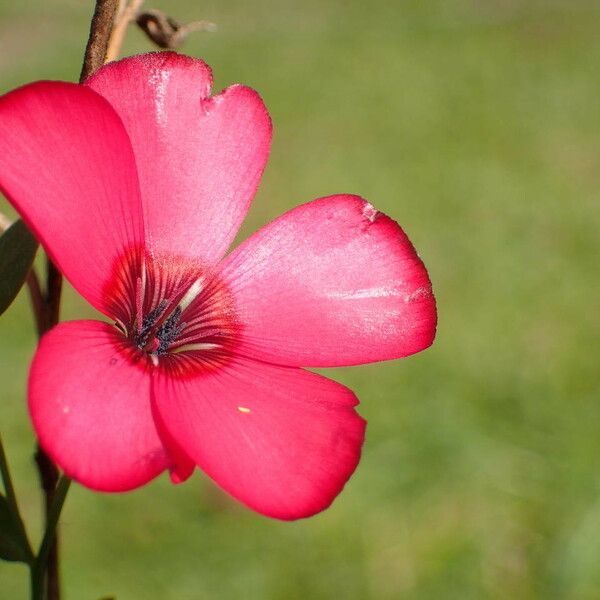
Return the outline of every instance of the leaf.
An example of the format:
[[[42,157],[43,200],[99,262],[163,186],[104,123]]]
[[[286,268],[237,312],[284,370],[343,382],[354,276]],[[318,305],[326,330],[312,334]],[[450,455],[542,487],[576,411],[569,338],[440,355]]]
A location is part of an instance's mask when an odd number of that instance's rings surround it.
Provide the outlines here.
[[[27,542],[22,537],[18,529],[15,525],[6,499],[1,493],[0,496],[0,558],[8,561],[23,562],[28,562]]]
[[[38,243],[22,221],[18,220],[9,227],[0,237],[0,315],[4,312],[14,300],[25,281],[36,254]]]

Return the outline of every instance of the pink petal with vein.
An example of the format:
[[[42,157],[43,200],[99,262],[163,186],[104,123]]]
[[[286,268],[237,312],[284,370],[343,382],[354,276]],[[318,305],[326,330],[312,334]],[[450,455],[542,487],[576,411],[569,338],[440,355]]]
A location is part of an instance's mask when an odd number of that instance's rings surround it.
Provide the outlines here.
[[[217,370],[209,370],[194,376],[178,378],[167,372],[158,373],[153,381],[157,413],[172,436],[192,459],[213,479],[230,494],[251,508],[267,516],[288,520],[306,517],[326,509],[340,492],[357,465],[364,436],[365,423],[354,410],[357,400],[353,393],[342,385],[311,372],[240,359],[234,360]]]
[[[170,461],[158,436],[152,415],[150,400],[150,375],[142,366],[134,363],[132,351],[124,346],[122,340],[111,326],[97,321],[75,321],[60,324],[43,337],[33,361],[29,381],[29,407],[35,430],[44,449],[66,474],[89,488],[102,491],[126,491],[145,484],[170,466]]]
[[[58,82],[37,82],[18,89],[0,97],[0,189],[20,213],[74,287],[98,309],[110,315],[105,290],[117,262],[129,248],[139,247],[143,240],[143,222],[135,162],[129,139],[118,116],[106,100],[91,90],[80,85]]]
[[[268,157],[271,137],[271,122],[265,106],[257,93],[249,88],[235,84],[214,97],[209,97],[212,81],[210,68],[203,61],[169,52],[160,52],[133,57],[108,64],[86,82],[89,86],[109,100],[121,117],[130,136],[137,161],[145,210],[147,244],[150,250],[167,251],[212,263],[221,258],[235,236],[253,198]]]
[[[357,196],[341,195],[319,199],[291,210],[256,233],[225,259],[221,276],[231,290],[241,330],[241,341],[236,350],[251,357],[287,365],[302,366],[344,366],[398,358],[423,350],[433,342],[436,325],[436,309],[428,274],[411,243],[398,224]]]

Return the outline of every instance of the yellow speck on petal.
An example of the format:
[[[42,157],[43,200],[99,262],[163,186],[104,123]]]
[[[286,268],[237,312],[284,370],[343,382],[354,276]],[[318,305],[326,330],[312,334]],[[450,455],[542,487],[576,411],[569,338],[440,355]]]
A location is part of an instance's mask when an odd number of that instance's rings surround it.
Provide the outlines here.
[[[251,409],[244,407],[238,406],[238,411],[243,412],[241,413],[247,414],[251,412]]]

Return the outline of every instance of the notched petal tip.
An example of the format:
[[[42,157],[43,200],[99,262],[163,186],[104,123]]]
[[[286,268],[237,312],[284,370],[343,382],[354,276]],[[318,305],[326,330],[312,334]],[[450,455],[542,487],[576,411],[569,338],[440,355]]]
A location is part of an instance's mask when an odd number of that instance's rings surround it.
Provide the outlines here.
[[[85,82],[109,101],[122,118],[130,137],[136,156],[145,211],[146,240],[151,251],[173,252],[214,264],[224,255],[239,228],[257,188],[268,158],[272,132],[272,125],[265,106],[256,92],[242,85],[234,85],[210,98],[212,76],[209,67],[202,61],[171,52],[140,55],[106,65]]]
[[[228,103],[236,107],[230,118],[235,118],[248,123],[261,123],[261,127],[254,140],[257,152],[261,152],[264,156],[264,163],[260,173],[264,171],[271,147],[273,128],[272,120],[262,96],[254,89],[245,85],[236,83],[224,88],[221,92],[201,99],[200,104],[204,116],[209,117],[213,114],[217,114],[220,107]]]

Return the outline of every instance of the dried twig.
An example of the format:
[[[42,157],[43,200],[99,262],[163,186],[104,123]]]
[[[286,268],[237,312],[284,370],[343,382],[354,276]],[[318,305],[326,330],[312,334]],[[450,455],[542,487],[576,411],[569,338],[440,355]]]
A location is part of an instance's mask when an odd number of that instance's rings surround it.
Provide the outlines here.
[[[158,10],[148,10],[138,15],[136,19],[136,23],[153,42],[161,48],[170,49],[176,49],[182,45],[190,33],[197,31],[215,31],[217,27],[214,23],[204,20],[194,21],[187,24],[181,24],[174,19],[163,12]]]

